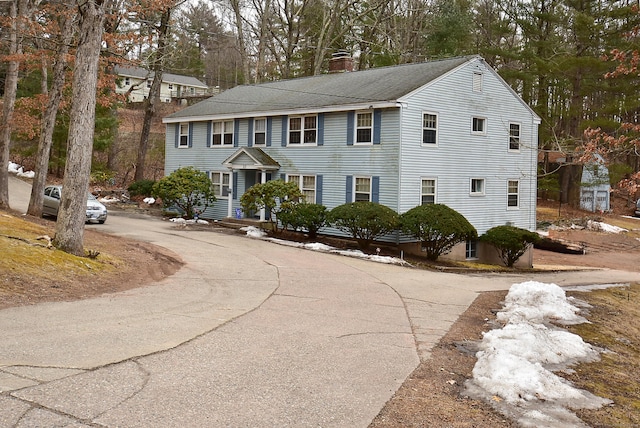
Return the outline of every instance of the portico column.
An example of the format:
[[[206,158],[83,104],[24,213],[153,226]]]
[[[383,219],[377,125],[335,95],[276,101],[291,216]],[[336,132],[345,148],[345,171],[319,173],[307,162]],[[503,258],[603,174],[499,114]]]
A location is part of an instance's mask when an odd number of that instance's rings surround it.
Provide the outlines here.
[[[261,178],[260,182],[263,184],[266,183],[266,174],[267,174],[266,170],[261,170]],[[260,221],[265,221],[266,217],[265,212],[265,208],[261,208],[260,211]]]
[[[235,170],[231,169],[230,184],[227,197],[228,199],[228,216],[229,218],[233,218],[233,186],[233,177],[234,171]]]

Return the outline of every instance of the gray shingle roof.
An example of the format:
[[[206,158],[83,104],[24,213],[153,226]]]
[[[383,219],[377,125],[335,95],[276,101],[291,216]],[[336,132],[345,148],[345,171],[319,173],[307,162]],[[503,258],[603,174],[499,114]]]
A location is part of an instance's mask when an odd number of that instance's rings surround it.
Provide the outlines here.
[[[206,84],[194,77],[174,74],[170,73],[163,73],[162,78],[163,82],[203,88],[209,88]],[[122,76],[127,76],[142,79],[153,78],[154,72],[138,67],[132,67],[116,65],[114,69],[115,74]]]
[[[362,71],[330,74],[235,87],[177,112],[166,118],[178,118],[255,113],[259,112],[282,111],[379,102],[393,102],[470,60],[478,58],[477,56],[467,56],[441,60],[370,69]]]

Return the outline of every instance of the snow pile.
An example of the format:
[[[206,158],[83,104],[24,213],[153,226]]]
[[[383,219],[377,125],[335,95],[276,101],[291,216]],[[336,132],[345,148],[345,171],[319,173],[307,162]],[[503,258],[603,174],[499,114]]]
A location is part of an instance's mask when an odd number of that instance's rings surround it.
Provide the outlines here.
[[[607,232],[608,233],[618,233],[627,232],[628,230],[617,226],[608,224],[606,223],[589,220],[587,223],[587,229],[591,230]]]
[[[187,220],[183,218],[177,217],[173,218],[172,217],[169,221],[176,223],[180,225],[197,224],[201,224],[205,225],[210,223],[209,222],[205,220],[201,219],[191,219]]]
[[[21,166],[10,161],[8,165],[8,172],[11,173],[15,174],[19,177],[30,178],[30,179],[34,178],[36,172],[30,171],[25,172],[22,166]]]
[[[151,197],[147,197],[143,199],[143,202],[149,205],[153,205],[155,202],[155,198]]]
[[[576,335],[555,326],[551,323],[575,324],[587,321],[578,314],[579,310],[566,296],[564,291],[557,285],[531,281],[513,285],[505,299],[504,309],[497,314],[497,319],[505,324],[503,328],[485,333],[476,356],[478,360],[473,370],[473,379],[466,383],[469,394],[477,398],[493,397],[491,401],[496,408],[525,427],[582,427],[587,426],[568,409],[597,408],[610,403],[610,401],[574,387],[571,383],[553,373],[580,362],[590,362],[599,360],[599,352]]]
[[[240,228],[241,231],[245,231],[247,236],[255,238],[263,238],[266,234],[267,233],[260,229],[253,226],[246,226],[248,227],[244,227]]]
[[[114,196],[106,196],[99,199],[100,202],[105,204],[116,203],[120,202],[120,199]]]

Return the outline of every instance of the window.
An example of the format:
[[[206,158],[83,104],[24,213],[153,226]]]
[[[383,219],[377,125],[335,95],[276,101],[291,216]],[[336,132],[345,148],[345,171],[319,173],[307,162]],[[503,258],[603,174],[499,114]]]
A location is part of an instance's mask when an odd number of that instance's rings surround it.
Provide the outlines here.
[[[266,119],[262,118],[260,119],[255,119],[254,124],[254,145],[266,145]]]
[[[307,203],[316,203],[316,177],[312,175],[288,175],[288,181],[296,183],[302,192]]]
[[[168,84],[168,89],[171,90],[173,90],[173,84],[171,83]]]
[[[508,180],[507,199],[507,208],[515,208],[519,207],[519,180]]]
[[[370,112],[366,112],[362,113],[356,113],[356,143],[372,143],[373,127],[373,114]]]
[[[313,115],[314,116],[289,117],[289,145],[317,144],[317,116]]]
[[[213,190],[216,198],[228,198],[230,185],[231,173],[227,172],[211,172],[211,178]]]
[[[475,179],[471,179],[471,186],[470,191],[471,195],[484,195],[485,180],[484,179],[474,178]]]
[[[472,83],[474,92],[482,92],[483,80],[483,74],[480,72],[474,72],[473,75],[473,81]]]
[[[151,88],[152,84],[152,80],[147,80],[146,82],[146,86],[147,88]]]
[[[125,78],[124,82],[126,86],[130,86],[131,82],[130,83],[130,79],[129,77],[125,77]]]
[[[477,241],[473,240],[469,241],[466,241],[466,250],[465,257],[467,260],[472,259],[476,259],[478,258],[477,253]]]
[[[354,195],[354,202],[365,201],[371,201],[371,177],[355,177],[354,184],[355,188]]]
[[[188,147],[189,145],[189,124],[187,123],[181,123],[179,126],[179,147]]]
[[[212,133],[212,146],[233,146],[233,139],[234,121],[232,120],[230,121],[221,121],[213,122]]]
[[[509,150],[516,151],[520,150],[520,124],[514,123],[509,123]]]
[[[422,179],[421,192],[421,205],[431,204],[435,204],[436,186],[436,179]]]
[[[477,117],[473,117],[472,122],[472,133],[477,134],[483,134],[483,136],[486,132],[486,120],[485,118]]]
[[[437,115],[430,113],[423,113],[423,144],[437,144]]]

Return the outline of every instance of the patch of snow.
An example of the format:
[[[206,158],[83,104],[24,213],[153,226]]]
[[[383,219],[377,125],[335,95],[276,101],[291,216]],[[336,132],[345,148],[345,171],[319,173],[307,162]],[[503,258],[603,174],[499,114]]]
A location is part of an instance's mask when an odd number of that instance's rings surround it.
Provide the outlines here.
[[[618,233],[627,232],[628,230],[617,226],[608,224],[603,222],[599,222],[590,220],[587,223],[587,229],[606,232],[607,233]]]
[[[143,202],[149,205],[153,205],[155,202],[155,198],[151,197],[147,197],[143,199]]]
[[[266,236],[268,234],[262,230],[253,226],[246,226],[248,227],[244,227],[240,228],[241,231],[245,231],[247,236],[249,236],[255,238],[262,238]]]

